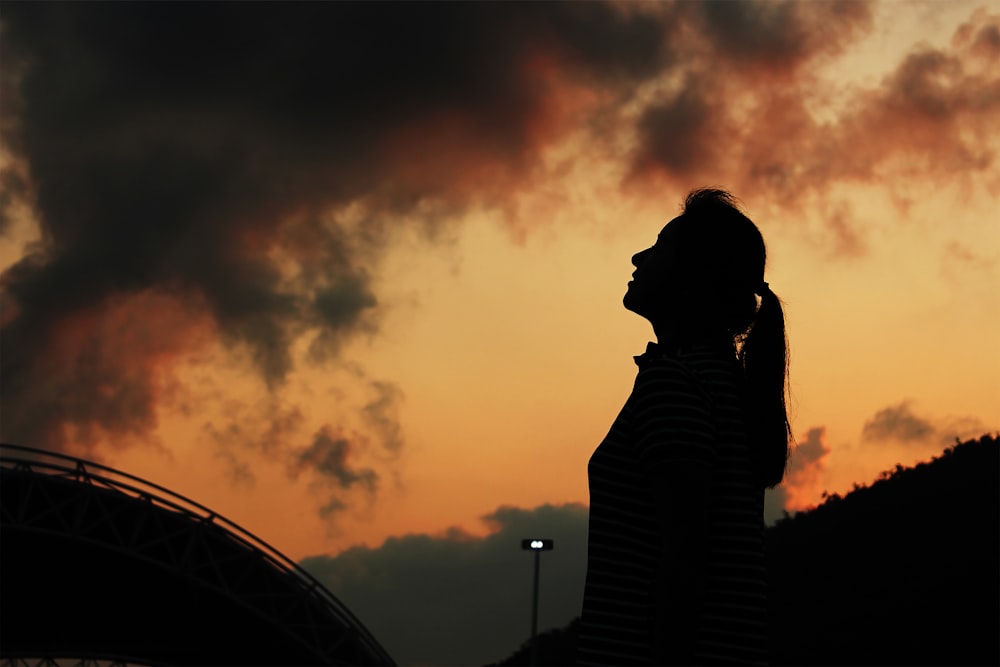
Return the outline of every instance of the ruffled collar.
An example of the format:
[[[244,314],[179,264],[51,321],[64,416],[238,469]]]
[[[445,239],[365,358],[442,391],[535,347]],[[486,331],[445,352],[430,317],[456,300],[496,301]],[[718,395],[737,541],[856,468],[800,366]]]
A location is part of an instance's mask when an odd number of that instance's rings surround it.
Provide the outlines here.
[[[657,342],[648,342],[644,353],[633,357],[636,364],[640,370],[647,367],[656,361],[664,358],[666,352]]]
[[[682,357],[687,353],[699,350],[711,350],[725,356],[735,358],[735,346],[732,340],[714,340],[682,345],[678,344],[662,344],[655,342],[648,342],[644,353],[632,357],[640,370],[644,369],[657,362],[665,359]]]

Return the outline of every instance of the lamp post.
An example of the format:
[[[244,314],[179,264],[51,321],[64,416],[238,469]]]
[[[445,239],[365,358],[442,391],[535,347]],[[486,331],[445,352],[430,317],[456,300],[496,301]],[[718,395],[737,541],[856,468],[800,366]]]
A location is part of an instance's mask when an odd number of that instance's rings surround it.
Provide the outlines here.
[[[522,550],[534,551],[533,601],[532,606],[531,637],[530,644],[530,665],[535,665],[537,656],[536,636],[537,632],[537,622],[539,587],[540,557],[541,552],[554,549],[554,541],[551,539],[528,538],[521,541]]]

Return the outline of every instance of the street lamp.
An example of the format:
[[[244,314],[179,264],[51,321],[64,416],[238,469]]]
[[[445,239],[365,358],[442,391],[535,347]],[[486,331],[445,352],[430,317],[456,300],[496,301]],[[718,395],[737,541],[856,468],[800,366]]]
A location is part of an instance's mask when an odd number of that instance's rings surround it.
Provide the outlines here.
[[[542,551],[548,551],[554,549],[554,541],[551,539],[530,538],[522,540],[521,546],[523,550],[534,551],[534,559],[533,596],[531,629],[530,660],[529,665],[535,665],[537,653],[536,646],[537,621],[539,586],[540,556]]]

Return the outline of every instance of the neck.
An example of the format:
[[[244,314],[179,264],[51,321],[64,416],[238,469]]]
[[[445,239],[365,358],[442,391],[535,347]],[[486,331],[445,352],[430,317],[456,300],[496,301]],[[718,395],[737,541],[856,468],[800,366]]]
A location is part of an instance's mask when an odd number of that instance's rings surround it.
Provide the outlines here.
[[[677,346],[680,338],[676,330],[671,327],[653,322],[652,326],[658,345],[667,348],[672,348]]]
[[[666,349],[677,349],[696,345],[731,346],[735,344],[732,336],[725,332],[693,329],[681,330],[664,322],[651,322],[658,345]]]

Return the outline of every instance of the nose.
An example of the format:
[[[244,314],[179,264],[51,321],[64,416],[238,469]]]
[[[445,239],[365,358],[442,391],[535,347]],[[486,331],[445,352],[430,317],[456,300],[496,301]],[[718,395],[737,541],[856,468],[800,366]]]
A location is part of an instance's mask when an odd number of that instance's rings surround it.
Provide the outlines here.
[[[640,264],[647,253],[648,253],[649,249],[647,249],[640,251],[633,255],[631,259],[631,263],[637,268],[641,265]]]

